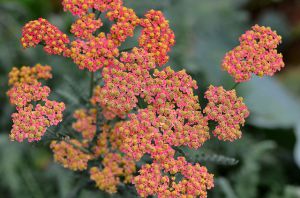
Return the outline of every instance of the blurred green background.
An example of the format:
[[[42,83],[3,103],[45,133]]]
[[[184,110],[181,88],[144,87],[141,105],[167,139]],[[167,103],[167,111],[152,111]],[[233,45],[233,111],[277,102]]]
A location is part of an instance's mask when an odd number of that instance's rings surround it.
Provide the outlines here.
[[[295,198],[300,197],[300,43],[300,1],[294,0],[137,0],[125,0],[125,4],[136,9],[139,16],[151,8],[163,10],[175,32],[177,42],[171,53],[170,65],[177,70],[184,68],[197,80],[199,87],[198,93],[201,99],[208,84],[221,85],[228,89],[232,87],[234,83],[229,75],[220,69],[220,63],[224,54],[238,44],[239,35],[256,23],[269,26],[283,36],[283,43],[279,49],[284,55],[286,67],[272,78],[255,78],[251,81],[240,85],[238,89],[239,95],[243,96],[251,111],[251,115],[243,131],[243,138],[233,143],[226,143],[213,140],[208,141],[203,147],[190,155],[205,153],[209,157],[200,155],[199,160],[208,167],[210,172],[215,174],[215,188],[209,192],[209,197],[217,198],[221,197],[232,198]],[[22,50],[19,41],[22,26],[29,21],[41,17],[46,18],[67,33],[73,20],[71,13],[64,13],[59,0],[0,0],[0,132],[0,198],[14,198],[91,197],[134,197],[126,191],[114,196],[110,196],[95,189],[91,183],[87,188],[82,188],[83,180],[80,175],[64,169],[52,161],[52,156],[47,143],[22,144],[10,142],[8,136],[11,126],[10,114],[15,110],[9,104],[5,94],[7,90],[7,75],[12,66],[33,65],[37,63],[53,65],[54,77],[48,84],[53,90],[52,97],[66,102],[69,107],[75,108],[81,106],[78,94],[74,89],[81,90],[80,94],[87,95],[85,88],[88,84],[88,73],[80,70],[69,60],[56,56],[47,56],[39,46],[35,49]],[[240,162],[235,165],[230,166],[220,156],[234,158]]]

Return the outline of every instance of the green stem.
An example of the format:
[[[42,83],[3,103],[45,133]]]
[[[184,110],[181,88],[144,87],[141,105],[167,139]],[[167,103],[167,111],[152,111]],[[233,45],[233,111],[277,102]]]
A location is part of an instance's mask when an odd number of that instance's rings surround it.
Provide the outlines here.
[[[181,148],[175,147],[171,147],[181,155],[186,158],[187,161],[190,162],[191,162],[191,160],[189,156],[187,156],[187,155]]]
[[[238,82],[236,83],[235,83],[233,87],[232,86],[231,90],[236,88],[240,83]]]
[[[92,98],[93,94],[94,86],[94,72],[91,72],[90,88],[90,94],[89,98]]]
[[[121,52],[126,52],[131,50],[135,47],[129,47],[131,48],[126,48],[119,51]]]
[[[82,147],[75,144],[69,140],[68,139],[64,139],[65,142],[71,145],[75,148],[78,149],[87,154],[88,154],[92,153],[88,150]]]

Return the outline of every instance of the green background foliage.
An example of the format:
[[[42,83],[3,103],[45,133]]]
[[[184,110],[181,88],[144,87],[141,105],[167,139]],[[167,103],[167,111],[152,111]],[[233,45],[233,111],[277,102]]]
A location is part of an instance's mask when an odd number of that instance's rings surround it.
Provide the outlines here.
[[[295,198],[300,197],[300,86],[300,61],[299,57],[300,45],[300,3],[296,0],[137,0],[125,0],[126,4],[136,9],[139,16],[151,8],[163,10],[175,32],[176,38],[176,44],[172,51],[169,64],[177,70],[185,68],[197,81],[199,86],[198,94],[201,99],[208,84],[221,85],[230,90],[234,83],[230,76],[221,70],[220,63],[225,53],[237,45],[239,35],[256,23],[270,26],[283,36],[283,43],[279,49],[284,55],[287,67],[273,78],[255,78],[251,81],[240,85],[238,89],[239,95],[243,96],[251,111],[251,115],[243,131],[243,138],[233,143],[221,142],[214,139],[210,140],[199,150],[190,152],[190,156],[207,166],[210,172],[215,174],[215,188],[209,192],[209,197],[246,198],[264,197],[269,198]],[[57,56],[48,56],[43,52],[41,46],[34,49],[23,50],[19,42],[22,26],[28,21],[41,17],[46,18],[67,33],[73,20],[71,13],[63,13],[59,0],[0,0],[0,136],[0,197],[10,198],[77,197],[133,197],[130,192],[122,191],[114,196],[103,193],[95,189],[93,183],[88,182],[82,175],[64,169],[53,162],[52,155],[48,148],[48,142],[30,144],[9,142],[8,137],[11,126],[10,114],[15,110],[9,104],[5,93],[7,89],[7,75],[12,66],[33,65],[37,63],[53,65],[54,77],[47,83],[53,90],[52,97],[66,102],[69,108],[66,114],[70,114],[75,109],[84,105],[80,99],[88,96],[87,87],[89,83],[88,72],[79,70],[71,61]],[[134,44],[131,39],[126,45],[130,46]]]

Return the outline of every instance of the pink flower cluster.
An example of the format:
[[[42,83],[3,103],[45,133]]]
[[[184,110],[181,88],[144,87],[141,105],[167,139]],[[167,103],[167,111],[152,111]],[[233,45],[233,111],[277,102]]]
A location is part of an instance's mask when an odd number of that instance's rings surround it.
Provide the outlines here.
[[[68,37],[57,28],[46,20],[41,18],[37,20],[29,22],[24,26],[21,41],[24,48],[30,47],[34,47],[38,44],[43,44],[46,52],[50,54],[61,54],[72,59],[74,63],[78,65],[80,69],[87,69],[94,72],[104,67],[111,67],[115,66],[115,61],[119,56],[119,51],[118,47],[129,37],[134,36],[134,31],[137,26],[142,26],[142,32],[139,38],[139,46],[152,55],[156,63],[161,66],[169,60],[168,53],[175,42],[174,32],[169,28],[169,23],[165,18],[162,12],[153,10],[146,13],[145,18],[141,19],[137,16],[133,9],[125,7],[122,0],[63,0],[64,9],[79,17],[71,27],[71,32],[76,38],[74,41],[70,42]],[[95,17],[95,13],[90,11],[106,12],[106,17],[110,20],[115,22],[108,33],[101,32],[96,34],[103,24],[101,20]]]
[[[62,33],[58,28],[50,23],[45,19],[41,18],[37,20],[31,21],[25,25],[23,29],[22,34],[21,42],[24,48],[33,47],[40,43],[44,44],[44,49],[47,53],[52,54],[62,54],[67,48],[67,44],[69,43],[69,39],[66,34]]]
[[[146,89],[147,84],[151,79],[149,72],[149,70],[155,68],[154,60],[146,51],[142,49],[134,48],[130,54],[126,52],[122,54],[120,61],[114,60],[114,66],[108,68],[104,68],[102,73],[103,79],[105,82],[105,86],[96,88],[92,99],[93,103],[98,103],[103,107],[104,111],[104,116],[108,119],[112,119],[116,116],[123,117],[127,115],[137,104],[138,100],[137,96],[140,95],[142,90]]]
[[[10,134],[11,139],[21,142],[28,138],[29,142],[42,140],[41,139],[49,126],[56,125],[62,121],[62,112],[64,111],[65,107],[64,103],[60,103],[55,101],[47,100],[50,92],[50,88],[46,86],[42,86],[38,79],[46,79],[51,78],[51,67],[47,66],[42,66],[39,64],[34,67],[22,67],[21,69],[13,68],[9,75],[9,83],[13,87],[6,93],[9,97],[12,104],[16,105],[17,112],[12,114],[13,123],[13,127]],[[31,102],[38,102],[40,103],[34,106]]]
[[[120,154],[114,153],[108,153],[103,160],[102,164],[103,164],[104,168],[101,170],[97,167],[92,167],[90,170],[90,176],[91,180],[95,181],[98,188],[105,191],[109,193],[116,193],[117,191],[117,187],[121,182],[121,181],[120,177],[124,177],[124,179],[123,183],[130,183],[133,177],[133,173],[136,171],[135,162],[126,158],[121,156]]]
[[[149,52],[154,54],[155,59],[158,64],[158,65],[162,65],[166,63],[167,63],[169,58],[167,54],[175,43],[175,37],[174,32],[170,29],[169,24],[169,23],[165,18],[162,12],[160,11],[151,10],[145,15],[146,19],[141,19],[140,25],[145,28],[143,28],[141,35],[139,39],[139,45]]]
[[[96,133],[96,120],[97,110],[95,109],[91,109],[88,111],[84,109],[80,109],[76,111],[75,110],[74,117],[76,120],[77,121],[72,124],[73,129],[74,129],[79,132],[80,132],[84,140],[92,140],[94,137]]]
[[[139,19],[133,9],[130,9],[126,7],[121,6],[121,7],[107,13],[107,16],[111,21],[116,20],[116,24],[113,24],[109,35],[115,42],[118,45],[125,41],[128,36],[132,37],[134,34],[135,27],[139,24]]]
[[[41,64],[37,64],[33,67],[24,66],[19,69],[15,67],[14,66],[8,76],[9,78],[9,85],[11,85],[15,86],[19,84],[26,83],[30,84],[34,84],[36,80],[43,79],[47,80],[48,79],[52,78],[52,76],[51,72],[52,68],[51,67],[47,65],[43,66]]]
[[[101,12],[104,12],[111,9],[114,9],[121,6],[123,3],[123,1],[121,0],[63,0],[62,3],[63,6],[65,11],[70,11],[73,15],[77,15],[80,16],[86,14],[89,10],[90,9],[95,9]]]
[[[205,98],[209,101],[206,107],[203,112],[206,113],[208,119],[217,122],[217,125],[212,133],[216,136],[221,140],[227,141],[225,140],[233,141],[241,137],[240,125],[244,125],[245,119],[249,116],[249,112],[246,105],[243,102],[243,97],[236,97],[236,91],[234,90],[227,91],[222,87],[218,87],[210,86],[208,90],[205,93]]]
[[[107,38],[105,34],[104,33],[100,33],[97,37],[91,37],[88,41],[78,40],[72,42],[71,45],[70,50],[65,51],[65,55],[73,59],[74,63],[76,63],[79,67],[81,69],[87,68],[90,71],[94,72],[100,69],[105,66],[111,65],[114,61],[115,57],[119,55],[119,51],[117,47],[111,39]]]
[[[157,163],[149,164],[144,165],[139,172],[141,174],[134,178],[134,183],[138,192],[141,197],[147,197],[151,195],[156,194],[161,198],[194,197],[207,198],[207,189],[214,187],[213,180],[213,175],[208,173],[206,168],[201,166],[198,164],[193,165],[190,163],[186,162],[184,157],[179,157],[177,158],[165,163],[163,166]],[[177,177],[178,173],[179,173],[184,177],[182,178]],[[170,177],[167,175],[173,175]]]
[[[91,180],[95,181],[97,187],[100,189],[109,193],[117,193],[117,186],[122,183],[126,184],[132,182],[133,175],[136,171],[135,161],[118,153],[118,141],[121,141],[114,134],[110,135],[111,131],[111,127],[105,124],[100,127],[101,133],[96,137],[97,139],[96,146],[93,142],[96,130],[96,125],[95,121],[97,111],[94,109],[87,110],[83,109],[79,109],[74,114],[76,121],[73,125],[74,130],[81,132],[82,138],[81,140],[73,139],[64,139],[60,141],[52,141],[50,146],[54,154],[54,160],[65,167],[74,171],[78,171],[89,170]],[[89,167],[88,165],[89,161],[99,162],[99,159],[102,159],[99,166],[95,166]],[[111,147],[108,145],[110,144],[114,145]]]
[[[281,36],[278,36],[276,32],[267,27],[255,25],[251,30],[246,31],[246,33],[241,36],[239,40],[241,44],[232,50],[227,53],[224,58],[222,64],[223,69],[233,76],[236,82],[242,82],[247,81],[251,78],[251,74],[254,73],[255,75],[262,76],[267,75],[272,76],[276,72],[281,70],[284,66],[282,54],[278,53],[276,49],[281,42]]]
[[[79,148],[84,148],[86,145],[82,143],[75,139],[72,139],[67,142],[65,141],[56,142],[58,141],[52,141],[50,147],[53,151],[54,155],[54,159],[57,163],[58,162],[64,166],[64,167],[74,171],[81,171],[87,169],[88,163],[88,162],[93,156],[80,150]]]
[[[103,26],[101,19],[95,19],[95,14],[93,13],[91,13],[89,14],[81,16],[79,19],[78,18],[74,24],[72,24],[70,32],[73,34],[74,34],[75,37],[83,39],[88,39],[92,37],[94,32],[98,29]]]
[[[71,170],[87,170],[98,188],[111,193],[116,193],[119,183],[133,183],[141,197],[153,196],[174,198],[179,197],[207,197],[207,190],[213,188],[213,175],[208,173],[206,168],[197,163],[193,163],[179,150],[181,146],[191,149],[198,149],[210,138],[209,123],[216,123],[212,133],[220,139],[232,141],[241,137],[241,127],[250,113],[246,106],[234,90],[227,91],[221,87],[210,86],[204,96],[209,102],[202,112],[198,97],[193,91],[198,88],[195,80],[183,70],[177,72],[168,67],[158,70],[155,66],[161,66],[168,62],[168,54],[175,43],[175,36],[162,12],[153,10],[146,13],[144,18],[139,18],[133,10],[123,6],[123,0],[62,0],[64,9],[79,17],[70,28],[76,39],[70,43],[68,37],[44,19],[29,22],[23,29],[22,43],[24,47],[33,47],[40,43],[45,45],[44,49],[51,54],[61,54],[73,60],[80,69],[87,69],[92,72],[100,71],[103,82],[94,88],[90,109],[79,109],[74,114],[75,121],[71,127],[82,136],[78,139],[66,139],[51,142],[55,160]],[[9,83],[14,86],[8,93],[13,104],[17,105],[18,113],[13,114],[14,124],[11,137],[19,141],[26,139],[33,141],[39,140],[50,125],[57,125],[61,120],[65,104],[47,100],[51,89],[43,85],[37,80],[52,78],[49,68],[38,66],[33,70],[26,68],[12,70]],[[272,75],[283,66],[282,57],[276,50],[277,45],[281,42],[281,38],[269,28],[255,26],[240,37],[240,45],[227,54],[223,61],[223,68],[235,77],[236,83],[250,79],[252,73],[259,75]],[[143,27],[138,40],[139,46],[122,52],[119,48],[128,37],[132,37],[137,26]],[[97,15],[104,12],[110,21],[115,22],[108,33],[98,32],[103,24]],[[138,176],[133,177],[136,170],[135,163],[145,155],[150,155],[153,164],[142,165]],[[100,160],[99,166],[89,167],[90,161],[96,162]],[[101,113],[105,119],[97,120]],[[31,102],[39,102],[35,107]]]

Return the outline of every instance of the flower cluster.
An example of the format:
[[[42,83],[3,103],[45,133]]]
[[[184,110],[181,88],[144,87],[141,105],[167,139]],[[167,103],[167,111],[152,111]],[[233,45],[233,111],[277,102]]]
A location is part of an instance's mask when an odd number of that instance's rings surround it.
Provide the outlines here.
[[[80,150],[80,148],[84,148],[87,146],[75,139],[70,139],[72,140],[56,142],[58,141],[52,141],[50,147],[53,151],[54,155],[54,159],[55,161],[60,163],[61,164],[66,168],[70,169],[74,171],[79,171],[87,169],[88,163],[88,162],[93,156]]]
[[[65,11],[70,11],[73,15],[77,15],[80,16],[86,14],[89,10],[90,9],[95,9],[101,12],[104,12],[108,10],[113,9],[120,7],[123,3],[122,0],[63,0],[62,3],[63,6]]]
[[[154,54],[157,63],[160,65],[167,63],[169,58],[167,54],[175,43],[175,37],[174,32],[170,29],[169,24],[169,23],[165,18],[162,12],[160,11],[151,10],[145,15],[146,19],[141,19],[140,25],[145,28],[143,28],[141,35],[139,39],[139,45],[145,49],[149,52]]]
[[[95,181],[97,187],[100,189],[109,193],[116,193],[118,185],[122,183],[129,183],[132,181],[133,175],[136,171],[135,163],[136,162],[124,156],[117,152],[118,150],[119,139],[114,135],[110,135],[111,129],[110,125],[102,125],[99,131],[102,131],[96,137],[96,145],[93,144],[97,129],[96,121],[97,113],[96,109],[93,108],[88,110],[82,109],[75,111],[74,116],[76,120],[73,124],[73,128],[77,131],[81,133],[82,138],[81,140],[73,139],[63,139],[60,141],[52,141],[50,146],[54,154],[54,160],[65,167],[74,171],[80,171],[87,170],[89,171],[91,180]],[[103,159],[98,167],[95,166],[89,167],[88,163],[92,160],[99,163],[99,159]],[[115,145],[110,148],[109,144]]]
[[[139,172],[140,172],[140,175],[134,178],[134,183],[138,192],[141,197],[147,197],[150,195],[156,194],[160,197],[198,197],[203,198],[207,197],[207,193],[206,189],[210,189],[214,186],[213,181],[213,175],[208,173],[206,168],[199,165],[200,164],[193,165],[187,162],[184,157],[178,157],[176,160],[174,159],[167,163],[163,166],[162,168],[160,164],[154,163],[150,165],[148,164],[144,165]],[[179,178],[177,174],[181,174],[184,178]],[[167,175],[173,175],[170,177]]]
[[[251,77],[252,73],[259,76],[267,75],[272,76],[275,72],[279,71],[284,67],[284,63],[282,58],[282,54],[278,53],[276,49],[281,42],[281,36],[278,36],[276,32],[267,27],[255,25],[251,28],[253,29],[248,31],[239,38],[240,45],[236,47],[232,50],[227,53],[224,58],[222,64],[223,69],[233,76],[236,82],[241,82],[248,81]]]
[[[44,44],[44,49],[47,53],[52,54],[62,54],[66,49],[67,51],[67,44],[69,43],[69,39],[66,34],[62,33],[58,28],[50,23],[45,19],[41,18],[37,20],[31,21],[25,25],[23,29],[22,34],[21,42],[24,48],[33,47],[40,43]]]
[[[121,177],[124,177],[123,183],[130,183],[133,177],[133,173],[136,171],[135,162],[131,160],[121,156],[120,154],[114,153],[108,153],[104,158],[102,162],[103,166],[103,169],[101,170],[97,167],[92,167],[90,170],[91,179],[96,182],[97,187],[100,189],[105,191],[109,193],[116,193],[117,191],[117,185],[119,185],[121,181],[120,180]]]
[[[16,85],[21,83],[34,84],[35,81],[40,79],[44,79],[46,80],[52,78],[51,70],[52,68],[51,67],[47,65],[43,66],[41,64],[37,64],[33,67],[24,66],[19,69],[15,67],[14,66],[8,75],[9,81],[9,85],[16,86]]]
[[[138,100],[137,96],[140,95],[142,90],[146,89],[147,83],[151,80],[149,70],[155,67],[154,59],[146,51],[142,49],[134,48],[131,53],[124,52],[121,57],[121,61],[115,60],[113,66],[109,68],[104,68],[102,74],[105,85],[104,87],[97,87],[94,92],[94,95],[92,99],[93,103],[97,103],[101,105],[104,110],[105,110],[104,115],[107,119],[112,119],[116,116],[123,117],[127,115],[137,104]]]
[[[154,57],[155,62],[159,65],[166,64],[169,58],[168,53],[175,42],[174,32],[170,28],[169,23],[165,18],[162,12],[158,11],[152,10],[145,14],[145,18],[140,19],[136,14],[133,9],[123,6],[122,0],[63,0],[64,9],[79,17],[71,27],[70,32],[75,35],[76,40],[70,42],[68,37],[57,28],[46,20],[41,18],[35,21],[31,21],[24,26],[21,41],[24,48],[30,47],[34,47],[38,44],[43,44],[46,52],[50,54],[56,54],[63,55],[70,58],[77,64],[80,69],[87,69],[94,72],[104,67],[111,67],[115,66],[115,61],[119,56],[119,48],[124,41],[129,37],[134,36],[134,31],[137,26],[143,27],[139,40],[139,46]],[[107,34],[103,32],[97,33],[103,24],[102,22],[91,10],[99,12],[106,12],[106,17],[111,21],[115,22]]]
[[[102,26],[103,24],[101,20],[102,19],[95,19],[95,14],[93,13],[89,13],[91,14],[81,16],[79,19],[78,18],[74,24],[72,24],[70,32],[73,34],[74,34],[75,37],[83,39],[88,39],[92,37],[94,32]]]
[[[168,62],[168,54],[175,43],[175,36],[168,22],[161,11],[151,10],[145,14],[144,18],[139,18],[133,10],[123,6],[123,0],[62,0],[63,7],[78,17],[70,30],[76,39],[70,42],[68,37],[43,18],[30,22],[24,27],[21,41],[24,47],[33,47],[40,43],[44,45],[44,49],[51,54],[60,54],[72,59],[80,69],[87,69],[102,77],[99,85],[94,78],[92,84],[93,95],[90,99],[89,109],[80,109],[74,112],[75,122],[71,125],[75,131],[80,132],[71,137],[53,141],[51,145],[55,160],[65,167],[75,171],[87,170],[98,188],[109,193],[116,193],[118,185],[133,183],[141,197],[155,196],[162,197],[207,197],[207,190],[213,187],[213,175],[209,173],[206,168],[186,157],[180,147],[191,149],[199,149],[210,137],[210,123],[215,124],[211,132],[221,140],[232,141],[241,137],[241,128],[244,124],[249,112],[242,98],[238,97],[235,90],[226,91],[223,87],[210,86],[204,94],[209,103],[202,111],[198,97],[194,92],[198,87],[196,82],[185,70],[175,71],[168,67],[156,69]],[[18,113],[12,115],[14,123],[11,138],[20,141],[27,139],[31,141],[39,140],[49,126],[58,124],[62,118],[63,104],[48,100],[50,89],[37,80],[51,78],[50,67],[37,65],[33,68],[25,67],[19,70],[14,68],[10,74],[9,84],[13,86],[8,93],[11,102],[17,106]],[[282,56],[275,51],[282,38],[269,28],[256,26],[240,37],[240,45],[226,54],[222,66],[239,82],[249,80],[252,73],[259,75],[272,75],[283,67]],[[123,50],[118,49],[128,37],[134,36],[134,31],[139,25],[142,29],[138,40],[139,46]],[[99,31],[103,24],[99,16],[103,13],[113,23],[108,33]],[[138,176],[134,176],[136,169],[135,163],[146,155],[151,159],[141,166]],[[40,102],[34,106],[32,102]]]
[[[87,68],[90,71],[94,72],[100,69],[105,66],[111,65],[115,59],[115,57],[119,55],[119,51],[117,47],[114,43],[112,39],[107,38],[107,37],[104,33],[100,33],[99,35],[95,37],[91,37],[88,41],[78,40],[72,42],[71,45],[70,50],[65,51],[65,55],[71,58],[78,66],[81,69]]]
[[[96,122],[97,110],[95,109],[90,109],[88,112],[84,109],[80,109],[76,111],[75,110],[74,117],[76,119],[76,123],[75,121],[72,126],[76,131],[80,132],[84,140],[91,140],[94,138],[96,131]]]
[[[136,92],[148,105],[145,109],[141,109],[136,113],[128,114],[129,120],[122,122],[115,126],[113,134],[121,139],[120,150],[124,152],[129,157],[137,161],[146,154],[150,155],[160,172],[173,163],[177,163],[174,159],[175,151],[173,147],[183,146],[187,146],[191,148],[199,148],[209,137],[207,120],[201,113],[197,97],[193,94],[193,89],[197,87],[196,82],[184,71],[175,72],[169,66],[161,71],[155,70],[153,76],[148,73],[147,81],[145,81],[145,86],[130,84],[136,88]],[[138,180],[135,184],[140,195],[144,197],[157,194],[160,197],[186,195],[186,190],[181,183],[181,187],[175,191],[167,185],[158,183],[149,186],[147,182],[154,180],[150,175],[146,174],[144,179]],[[197,190],[191,191],[191,195],[205,197],[206,189],[212,188],[212,177],[211,175],[200,183],[194,184],[194,179],[189,179],[189,176],[182,171],[185,186],[197,186],[201,185],[203,191],[199,192]],[[160,193],[157,189],[164,189]],[[147,192],[141,190],[148,188]],[[155,173],[155,178],[160,177]],[[204,176],[209,174],[200,173]]]
[[[14,67],[9,74],[9,83],[12,87],[7,93],[10,99],[11,104],[16,105],[17,112],[12,114],[13,126],[10,137],[14,140],[21,142],[26,139],[30,142],[35,141],[39,141],[50,126],[55,125],[62,121],[62,112],[64,111],[65,107],[64,103],[49,100],[48,97],[50,92],[50,88],[41,84],[38,80],[41,79],[48,79],[52,77],[51,72],[51,66],[43,66],[39,64],[33,67],[27,67],[25,66],[20,69]],[[33,106],[33,102],[38,104],[34,105]]]
[[[135,28],[139,23],[139,19],[133,9],[130,9],[126,7],[123,6],[116,9],[107,13],[107,17],[112,21],[116,19],[117,23],[112,25],[110,33],[110,37],[115,40],[116,44],[119,45],[126,40],[127,37],[129,36],[133,37]]]
[[[204,111],[206,114],[208,119],[217,122],[217,125],[213,131],[213,134],[221,140],[227,141],[225,140],[233,141],[241,137],[240,125],[244,125],[245,119],[249,116],[249,112],[246,105],[243,102],[243,97],[236,97],[236,91],[234,90],[227,91],[222,87],[218,87],[210,86],[208,90],[205,93],[205,98],[209,101]]]

